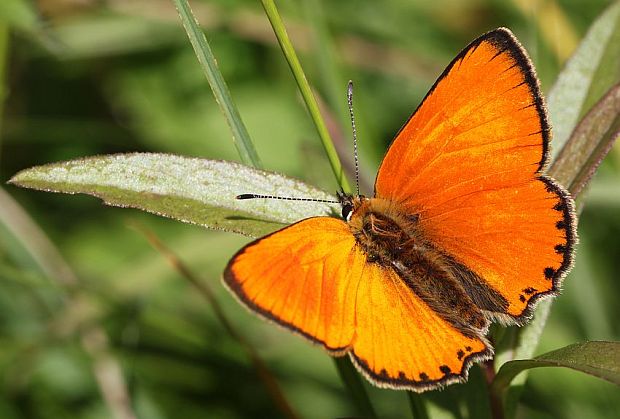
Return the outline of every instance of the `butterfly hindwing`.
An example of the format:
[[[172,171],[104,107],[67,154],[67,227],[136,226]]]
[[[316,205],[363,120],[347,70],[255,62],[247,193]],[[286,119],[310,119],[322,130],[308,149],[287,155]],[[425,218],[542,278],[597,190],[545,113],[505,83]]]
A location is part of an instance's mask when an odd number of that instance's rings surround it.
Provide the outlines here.
[[[488,359],[492,354],[492,350],[484,338],[478,335],[466,336],[436,313],[412,291],[402,279],[392,269],[373,263],[366,263],[358,291],[356,315],[356,336],[354,340],[351,356],[357,366],[369,379],[379,386],[422,391],[465,379],[470,365],[477,360]]]
[[[564,189],[542,173],[548,154],[550,131],[536,76],[525,51],[507,29],[499,29],[481,36],[462,51],[442,74],[417,110],[397,135],[381,165],[375,185],[376,196],[400,203],[406,211],[417,214],[425,236],[452,258],[473,272],[507,301],[506,306],[493,315],[507,322],[522,322],[529,315],[533,302],[542,296],[557,292],[561,279],[570,266],[576,235],[572,201]]]

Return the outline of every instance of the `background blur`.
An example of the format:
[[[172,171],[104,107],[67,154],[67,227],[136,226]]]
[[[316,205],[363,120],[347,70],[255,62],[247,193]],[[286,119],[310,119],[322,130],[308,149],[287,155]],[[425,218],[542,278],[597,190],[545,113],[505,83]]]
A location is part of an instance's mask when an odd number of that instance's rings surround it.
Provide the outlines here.
[[[132,210],[104,207],[96,198],[41,193],[4,184],[15,172],[31,166],[92,155],[136,151],[165,152],[216,159],[238,160],[229,133],[170,0],[1,0],[0,5],[0,74],[4,79],[0,143],[0,203],[5,209],[0,225],[0,418],[110,418],[110,405],[128,405],[143,418],[275,417],[279,415],[242,349],[226,333],[207,304],[129,224],[137,221],[158,234],[216,293],[227,314],[267,362],[294,408],[304,417],[347,416],[355,412],[330,358],[317,348],[248,314],[220,285],[220,276],[227,259],[248,240],[232,234],[213,232]],[[344,126],[340,140],[347,160],[351,156],[345,92],[348,78],[356,82],[355,101],[363,180],[370,185],[387,144],[446,65],[473,38],[500,25],[511,28],[530,53],[538,71],[544,91],[548,91],[562,65],[596,16],[612,2],[605,0],[530,0],[338,1],[300,0],[277,3],[307,74],[326,106],[334,127]],[[266,168],[300,178],[333,192],[337,188],[312,125],[258,0],[217,0],[192,3]],[[620,340],[620,280],[620,146],[615,146],[592,183],[578,227],[581,239],[575,267],[553,309],[537,354],[583,340]],[[531,372],[519,413],[521,417],[618,417],[620,393],[613,385],[570,370],[540,369]],[[369,393],[382,417],[409,416],[405,393],[373,389]],[[113,380],[120,365],[127,392]],[[34,231],[26,214],[42,229]]]

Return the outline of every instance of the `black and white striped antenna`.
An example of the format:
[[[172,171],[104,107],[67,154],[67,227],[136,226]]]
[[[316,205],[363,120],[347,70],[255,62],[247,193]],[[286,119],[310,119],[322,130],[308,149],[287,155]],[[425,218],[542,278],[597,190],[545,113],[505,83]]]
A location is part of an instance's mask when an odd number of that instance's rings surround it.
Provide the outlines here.
[[[360,192],[359,185],[359,169],[357,143],[357,135],[353,107],[353,103],[352,99],[353,95],[353,83],[351,80],[348,82],[347,97],[348,108],[351,121],[354,151],[355,173],[356,186],[357,196]],[[326,203],[342,203],[341,201],[307,198],[285,197],[279,196],[248,193],[244,194],[236,195],[236,199],[242,200],[263,198],[266,199],[272,199],[294,201],[319,202]],[[338,193],[339,197],[344,197],[344,193],[342,194]]]
[[[354,115],[353,108],[353,103],[352,99],[353,95],[353,83],[350,79],[348,83],[347,96],[347,100],[351,123],[353,140],[354,154],[355,171],[356,191],[358,196],[360,195],[359,182],[359,165],[358,160],[357,139],[357,135]]]
[[[249,194],[241,194],[236,196],[236,199],[242,200],[251,199],[263,198],[268,199],[287,200],[292,201],[308,201],[312,202],[335,203],[340,203],[339,201],[331,200],[327,200],[311,198],[282,197],[280,196],[267,195],[257,194],[247,193]]]

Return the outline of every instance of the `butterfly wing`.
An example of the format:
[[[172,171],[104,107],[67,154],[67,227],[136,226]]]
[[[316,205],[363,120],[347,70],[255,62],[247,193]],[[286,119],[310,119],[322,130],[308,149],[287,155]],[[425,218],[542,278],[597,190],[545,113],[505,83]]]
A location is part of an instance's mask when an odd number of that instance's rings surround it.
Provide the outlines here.
[[[225,283],[242,302],[253,311],[320,344],[334,355],[349,352],[358,368],[371,380],[381,386],[412,389],[420,391],[465,378],[469,365],[475,360],[489,357],[492,351],[482,337],[464,335],[440,317],[418,298],[392,269],[368,262],[365,254],[357,244],[346,223],[340,220],[326,217],[316,217],[299,222],[249,244],[238,252],[229,263],[224,274]]]
[[[468,368],[473,362],[491,357],[492,349],[482,337],[476,335],[466,336],[443,319],[415,294],[393,270],[374,263],[366,263],[358,289],[356,311],[356,333],[350,356],[358,368],[364,375],[378,386],[423,391],[466,379]]]
[[[520,322],[529,316],[534,300],[557,291],[561,280],[572,263],[573,246],[576,240],[573,201],[564,189],[542,173],[548,154],[550,131],[536,76],[525,52],[508,29],[499,29],[481,36],[462,51],[442,74],[417,110],[397,135],[382,163],[375,184],[376,196],[399,202],[406,211],[419,214],[420,226],[429,240],[476,276],[483,285],[471,290],[472,294],[483,293],[486,286],[505,300],[488,309],[507,322]]]
[[[365,259],[361,252],[356,250],[355,241],[348,227],[343,221],[327,217],[316,217],[301,221],[251,243],[239,251],[230,261],[224,273],[224,280],[228,287],[246,306],[264,317],[288,328],[323,346],[332,353],[341,353],[349,348],[354,336],[356,293]]]

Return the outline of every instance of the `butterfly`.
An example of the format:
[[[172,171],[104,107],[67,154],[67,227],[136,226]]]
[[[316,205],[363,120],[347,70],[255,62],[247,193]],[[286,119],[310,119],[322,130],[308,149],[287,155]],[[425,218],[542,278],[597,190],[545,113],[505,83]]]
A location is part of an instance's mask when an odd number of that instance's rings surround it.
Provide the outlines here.
[[[392,142],[378,170],[373,197],[339,194],[343,218],[310,217],[252,242],[235,254],[224,270],[224,282],[240,302],[259,315],[297,333],[327,350],[332,356],[348,355],[366,379],[378,386],[422,392],[465,380],[472,363],[492,358],[494,351],[486,336],[490,322],[523,325],[531,317],[536,301],[557,294],[562,280],[572,266],[574,247],[577,239],[574,203],[568,192],[543,172],[549,155],[550,128],[535,71],[524,49],[508,29],[499,28],[474,39],[448,66]]]

